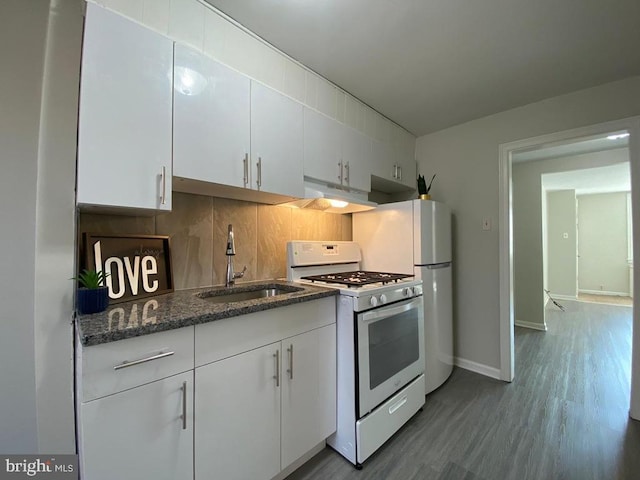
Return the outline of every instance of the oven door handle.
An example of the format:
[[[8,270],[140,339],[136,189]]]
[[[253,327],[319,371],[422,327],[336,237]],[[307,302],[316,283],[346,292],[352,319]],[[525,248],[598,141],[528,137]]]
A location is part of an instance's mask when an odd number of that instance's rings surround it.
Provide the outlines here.
[[[416,308],[419,308],[422,302],[422,297],[417,297],[407,302],[387,307],[381,307],[361,314],[361,320],[365,323],[375,322]]]

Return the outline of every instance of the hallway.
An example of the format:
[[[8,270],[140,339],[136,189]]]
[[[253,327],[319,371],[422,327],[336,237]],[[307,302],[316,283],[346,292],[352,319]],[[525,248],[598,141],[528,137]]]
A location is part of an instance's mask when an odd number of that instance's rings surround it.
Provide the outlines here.
[[[547,313],[548,332],[516,328],[516,377],[514,383],[508,384],[457,368],[446,384],[429,396],[423,412],[418,414],[358,471],[338,454],[327,448],[291,476],[288,480],[348,480],[352,479],[401,480],[549,480],[554,479],[581,480],[640,479],[640,422],[628,419],[632,308],[563,300],[566,312],[549,309]]]

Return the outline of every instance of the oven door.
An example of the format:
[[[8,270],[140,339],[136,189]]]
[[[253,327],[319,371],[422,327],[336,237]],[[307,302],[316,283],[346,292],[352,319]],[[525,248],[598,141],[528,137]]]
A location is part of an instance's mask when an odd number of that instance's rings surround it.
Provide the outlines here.
[[[424,320],[423,297],[419,296],[409,300],[381,307],[365,312],[356,314],[358,358],[358,412],[360,418],[380,404],[423,372],[425,368],[424,349]]]

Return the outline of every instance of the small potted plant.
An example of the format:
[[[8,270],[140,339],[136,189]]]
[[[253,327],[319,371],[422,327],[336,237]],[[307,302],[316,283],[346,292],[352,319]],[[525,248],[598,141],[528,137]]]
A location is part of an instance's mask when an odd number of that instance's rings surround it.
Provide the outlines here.
[[[434,174],[428,186],[427,186],[423,175],[419,175],[417,180],[418,184],[419,198],[423,200],[430,200],[431,197],[429,193],[433,182],[437,174]]]
[[[88,314],[102,312],[108,307],[109,301],[108,287],[105,284],[105,280],[110,274],[103,271],[98,272],[92,269],[86,269],[72,280],[77,280],[80,286],[77,290],[76,303],[77,309],[80,314]]]

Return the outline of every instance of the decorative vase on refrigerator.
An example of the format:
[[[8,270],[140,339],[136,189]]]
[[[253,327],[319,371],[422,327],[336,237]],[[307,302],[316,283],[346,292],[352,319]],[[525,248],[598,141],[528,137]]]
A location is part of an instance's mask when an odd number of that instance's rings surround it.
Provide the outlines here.
[[[362,247],[362,268],[367,270],[411,273],[423,281],[425,326],[425,371],[426,393],[433,391],[445,382],[452,372],[453,363],[452,299],[451,211],[447,205],[435,201],[414,200],[381,205],[374,210],[353,214],[353,239]]]

